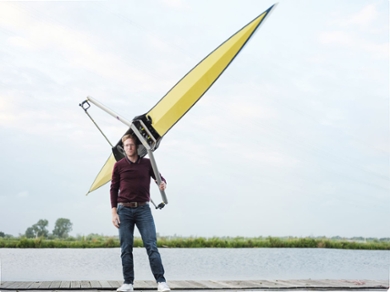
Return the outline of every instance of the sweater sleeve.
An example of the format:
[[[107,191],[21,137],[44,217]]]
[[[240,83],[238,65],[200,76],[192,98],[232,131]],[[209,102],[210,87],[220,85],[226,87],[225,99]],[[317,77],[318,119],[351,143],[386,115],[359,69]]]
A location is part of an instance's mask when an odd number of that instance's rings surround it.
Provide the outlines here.
[[[155,180],[156,180],[156,179],[153,169],[151,165],[151,162],[150,164],[150,168],[149,172],[151,177]],[[167,185],[167,182],[165,178],[160,174],[162,173],[159,173],[162,181],[164,181]]]
[[[120,179],[118,165],[119,164],[115,163],[112,174],[111,184],[110,191],[111,208],[117,207],[118,192],[119,190],[120,183]]]

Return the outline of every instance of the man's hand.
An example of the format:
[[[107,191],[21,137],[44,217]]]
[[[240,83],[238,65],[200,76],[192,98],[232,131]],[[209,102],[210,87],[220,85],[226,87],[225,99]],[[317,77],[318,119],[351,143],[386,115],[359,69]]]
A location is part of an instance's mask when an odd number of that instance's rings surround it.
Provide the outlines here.
[[[117,208],[112,208],[112,221],[113,225],[117,228],[119,228],[120,222],[119,215],[117,213]]]
[[[162,180],[159,186],[159,189],[163,191],[166,189],[166,183],[163,181]]]

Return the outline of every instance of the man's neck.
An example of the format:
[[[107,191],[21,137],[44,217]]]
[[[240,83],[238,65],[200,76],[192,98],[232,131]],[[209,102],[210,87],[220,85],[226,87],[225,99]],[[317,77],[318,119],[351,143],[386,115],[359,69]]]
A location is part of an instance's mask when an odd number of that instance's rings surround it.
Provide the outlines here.
[[[135,163],[138,159],[138,155],[133,155],[135,156],[127,156],[128,159],[133,163]]]

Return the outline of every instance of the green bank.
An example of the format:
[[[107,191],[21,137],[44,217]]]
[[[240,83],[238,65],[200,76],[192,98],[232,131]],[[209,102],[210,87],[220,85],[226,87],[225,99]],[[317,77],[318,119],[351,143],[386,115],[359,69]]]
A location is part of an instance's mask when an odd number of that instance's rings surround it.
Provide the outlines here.
[[[330,238],[322,237],[318,238],[306,237],[258,237],[254,238],[240,237],[214,237],[210,238],[200,237],[158,237],[158,246],[161,248],[320,248],[374,250],[390,250],[390,238],[383,238],[379,239],[373,238],[368,239],[360,238],[356,239],[340,238]],[[46,238],[6,237],[0,238],[0,248],[112,248],[119,247],[120,243],[118,237],[112,237],[96,235],[83,236],[51,239]],[[135,247],[142,247],[143,245],[141,238],[135,237],[134,244]]]

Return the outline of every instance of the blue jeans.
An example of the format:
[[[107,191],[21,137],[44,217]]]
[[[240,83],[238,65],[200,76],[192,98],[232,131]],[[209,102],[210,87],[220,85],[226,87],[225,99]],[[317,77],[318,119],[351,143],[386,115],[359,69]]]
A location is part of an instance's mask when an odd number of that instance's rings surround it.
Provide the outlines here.
[[[119,235],[121,247],[121,254],[124,282],[125,284],[133,284],[134,280],[133,244],[134,236],[134,226],[136,225],[140,233],[149,258],[149,261],[152,272],[157,282],[165,282],[164,274],[164,270],[159,252],[157,246],[157,239],[154,221],[149,205],[148,204],[135,208],[128,208],[118,204],[117,212],[120,218]]]

